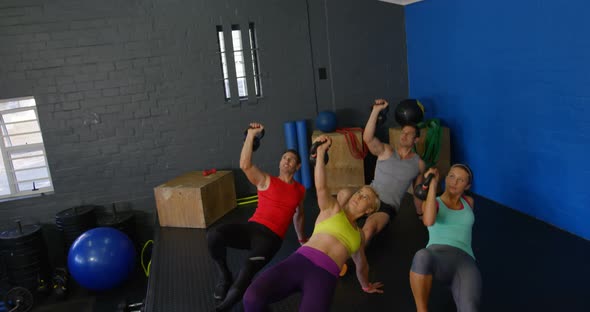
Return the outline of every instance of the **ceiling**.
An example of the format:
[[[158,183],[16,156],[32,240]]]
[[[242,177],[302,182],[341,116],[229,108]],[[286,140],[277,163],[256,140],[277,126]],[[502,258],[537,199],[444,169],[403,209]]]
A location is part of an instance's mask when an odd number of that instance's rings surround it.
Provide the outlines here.
[[[379,0],[379,1],[391,3],[401,5],[405,5],[403,6],[417,2],[424,1],[422,0]]]

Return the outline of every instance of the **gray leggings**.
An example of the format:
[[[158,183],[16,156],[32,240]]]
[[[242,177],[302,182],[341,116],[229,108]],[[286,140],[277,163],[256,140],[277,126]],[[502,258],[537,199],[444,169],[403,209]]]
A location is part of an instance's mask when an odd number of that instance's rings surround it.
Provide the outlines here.
[[[458,312],[478,311],[480,302],[482,282],[480,273],[473,258],[462,250],[458,248],[447,245],[432,245],[428,247],[420,250],[415,254],[412,265],[411,271],[418,274],[429,275],[433,275],[433,278],[446,284],[451,286],[453,296]]]

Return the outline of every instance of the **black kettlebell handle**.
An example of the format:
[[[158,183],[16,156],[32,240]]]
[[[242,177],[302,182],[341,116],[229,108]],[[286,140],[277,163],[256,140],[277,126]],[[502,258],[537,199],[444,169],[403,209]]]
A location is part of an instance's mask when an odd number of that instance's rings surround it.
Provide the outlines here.
[[[322,142],[318,141],[314,142],[311,147],[310,150],[309,155],[309,160],[313,167],[314,166],[315,166],[317,158],[317,148],[321,145],[327,142],[327,140]],[[327,164],[329,160],[328,151],[326,151],[324,159],[324,163]]]
[[[414,195],[418,198],[422,200],[426,200],[428,193],[429,188],[432,178],[433,180],[434,174],[430,173],[426,178],[424,182],[420,184],[417,185],[414,190]]]
[[[381,125],[384,124],[387,119],[387,115],[389,111],[390,107],[391,106],[387,106],[387,107],[379,112],[377,120],[377,125]],[[385,103],[381,103],[383,104],[372,104],[371,108],[381,105],[385,105]]]
[[[255,152],[260,146],[260,142],[263,137],[264,137],[265,133],[265,129],[261,129],[263,130],[255,136],[253,142],[252,151]],[[252,128],[253,127],[249,127],[244,130],[244,140],[246,139],[248,132],[248,130]]]
[[[384,108],[384,109],[380,111],[380,114],[387,114],[389,111],[390,107],[388,104],[388,106]],[[383,104],[373,104],[372,107],[377,106],[385,105],[385,103],[381,103]]]
[[[261,139],[264,137],[265,133],[265,129],[262,129],[262,131],[256,135],[256,138]],[[250,129],[254,129],[253,127],[249,127],[244,130],[244,136],[246,137],[248,133],[249,128]]]

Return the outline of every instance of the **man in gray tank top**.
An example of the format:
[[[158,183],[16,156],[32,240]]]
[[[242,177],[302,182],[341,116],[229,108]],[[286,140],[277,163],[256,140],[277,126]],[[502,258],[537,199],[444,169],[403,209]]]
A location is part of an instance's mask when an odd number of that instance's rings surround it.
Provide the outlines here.
[[[413,183],[413,187],[424,180],[423,175],[426,165],[419,155],[413,152],[413,146],[417,143],[420,134],[419,129],[416,125],[402,125],[402,129],[396,149],[389,144],[381,142],[375,135],[376,124],[379,112],[389,106],[388,102],[382,99],[376,99],[374,105],[363,134],[363,139],[372,154],[377,157],[374,179],[371,185],[377,192],[382,202],[380,210],[368,217],[362,229],[367,242],[376,234],[380,232],[398,213],[403,195]],[[414,196],[414,202],[417,214],[421,215],[421,205],[422,201]]]
[[[402,197],[409,187],[414,181],[414,186],[424,181],[423,175],[426,166],[423,160],[413,152],[413,147],[418,140],[420,132],[416,125],[402,125],[402,130],[396,150],[392,145],[381,142],[375,135],[376,125],[379,113],[388,106],[388,102],[382,99],[376,99],[372,111],[363,133],[363,140],[367,145],[371,153],[377,157],[374,179],[371,184],[378,194],[381,201],[380,209],[368,217],[362,229],[366,242],[365,246],[369,243],[371,238],[383,230],[388,223],[396,216],[399,210]],[[346,202],[354,192],[352,189],[346,188],[339,191],[337,195],[337,200],[342,203]],[[366,267],[360,267],[361,263],[366,265],[366,261],[353,256],[357,272],[369,269]],[[422,201],[414,197],[414,202],[417,214],[421,215]],[[346,274],[347,268],[346,263],[342,268],[340,275]]]

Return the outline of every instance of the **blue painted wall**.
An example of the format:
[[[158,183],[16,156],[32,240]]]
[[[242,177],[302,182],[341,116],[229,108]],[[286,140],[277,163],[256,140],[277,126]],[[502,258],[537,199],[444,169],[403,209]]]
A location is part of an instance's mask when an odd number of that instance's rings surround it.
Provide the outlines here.
[[[586,16],[590,9],[590,0],[553,1],[526,0],[516,1],[501,0],[493,1],[427,0],[406,7],[406,22],[410,96],[423,100],[430,114],[440,118],[452,129],[453,160],[468,163],[474,168],[475,180],[474,191],[478,194],[547,222],[584,238],[590,240],[590,194],[587,180],[590,176],[590,28],[590,19]]]

